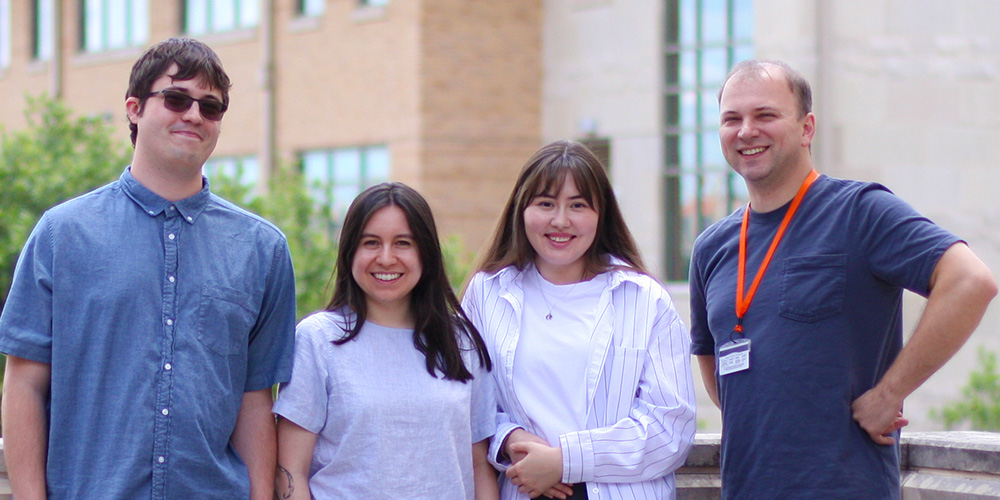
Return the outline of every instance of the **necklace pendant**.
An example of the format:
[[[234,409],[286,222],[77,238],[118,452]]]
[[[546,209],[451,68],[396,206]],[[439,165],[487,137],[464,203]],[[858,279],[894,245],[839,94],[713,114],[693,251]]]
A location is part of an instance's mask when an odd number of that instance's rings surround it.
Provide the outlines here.
[[[550,311],[545,317],[546,320],[551,320],[553,316],[552,315]]]

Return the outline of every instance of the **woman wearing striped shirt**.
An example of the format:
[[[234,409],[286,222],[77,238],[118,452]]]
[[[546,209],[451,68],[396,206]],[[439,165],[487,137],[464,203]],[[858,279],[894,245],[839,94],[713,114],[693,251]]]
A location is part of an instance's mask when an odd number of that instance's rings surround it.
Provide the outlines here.
[[[582,144],[563,140],[543,147],[526,162],[507,203],[493,238],[466,290],[462,306],[485,340],[495,365],[493,372],[500,414],[488,457],[500,471],[501,499],[547,498],[600,499],[667,499],[675,497],[673,471],[683,464],[695,432],[694,394],[689,359],[689,337],[666,292],[645,270],[635,244],[619,210],[607,176],[598,159]]]

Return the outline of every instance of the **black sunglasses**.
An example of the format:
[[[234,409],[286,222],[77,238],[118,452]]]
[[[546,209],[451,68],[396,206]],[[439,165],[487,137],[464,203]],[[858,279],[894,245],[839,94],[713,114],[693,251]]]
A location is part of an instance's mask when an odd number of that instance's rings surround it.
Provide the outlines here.
[[[164,99],[164,105],[168,110],[179,113],[185,112],[191,107],[193,102],[197,101],[201,115],[206,119],[214,121],[220,121],[229,106],[215,99],[196,99],[185,93],[175,90],[169,89],[165,89],[160,91],[152,92],[146,96],[162,95]]]

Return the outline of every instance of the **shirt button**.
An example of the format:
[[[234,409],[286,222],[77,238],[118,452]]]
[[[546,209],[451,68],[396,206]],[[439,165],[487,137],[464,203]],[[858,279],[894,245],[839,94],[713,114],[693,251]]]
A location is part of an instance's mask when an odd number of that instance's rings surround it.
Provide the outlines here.
[[[170,207],[169,205],[169,210],[172,211],[176,210],[175,206],[171,205]]]
[[[171,363],[167,363],[164,365],[164,369],[167,371],[169,371],[172,369],[172,365]]]
[[[169,415],[169,409],[165,408],[161,410],[162,415],[166,416]]]
[[[171,234],[168,234],[168,239],[173,240],[175,239],[175,235],[173,233],[169,233]]]
[[[172,326],[173,324],[173,320],[168,318],[166,321],[166,323],[168,326]]]
[[[155,214],[155,212],[150,210],[150,211],[146,212],[151,216],[154,216]]]
[[[174,283],[176,280],[174,276],[170,276],[169,275],[168,280],[170,283]]]
[[[160,456],[157,458],[157,462],[162,464],[163,463],[165,462],[165,458],[164,456]]]
[[[189,216],[185,219],[190,222],[193,221],[193,217]]]

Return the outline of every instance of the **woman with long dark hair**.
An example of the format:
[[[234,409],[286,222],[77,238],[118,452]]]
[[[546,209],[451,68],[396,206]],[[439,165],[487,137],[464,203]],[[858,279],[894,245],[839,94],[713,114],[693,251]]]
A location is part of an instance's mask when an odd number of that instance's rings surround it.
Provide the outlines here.
[[[416,191],[400,183],[384,183],[365,190],[349,207],[341,232],[334,293],[326,310],[309,316],[297,326],[292,380],[282,387],[273,411],[278,415],[278,474],[276,487],[281,499],[391,498],[484,500],[497,498],[496,474],[486,460],[488,440],[495,430],[495,403],[489,378],[490,360],[481,336],[462,311],[446,277],[438,235],[429,206]]]
[[[500,413],[489,457],[502,472],[500,487],[503,500],[543,497],[583,499],[589,498],[614,499],[664,499],[675,497],[673,471],[683,464],[695,432],[694,393],[691,377],[688,335],[666,292],[646,271],[600,161],[583,144],[563,140],[541,148],[523,166],[491,242],[465,292],[463,307],[485,341],[496,366],[493,372]]]

